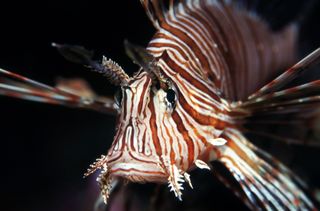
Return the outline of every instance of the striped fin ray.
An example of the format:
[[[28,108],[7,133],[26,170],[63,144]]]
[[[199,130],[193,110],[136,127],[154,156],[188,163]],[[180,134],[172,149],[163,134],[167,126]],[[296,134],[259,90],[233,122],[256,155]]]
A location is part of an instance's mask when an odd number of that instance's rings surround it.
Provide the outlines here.
[[[223,163],[233,176],[235,180],[239,183],[242,190],[242,194],[249,200],[249,208],[257,209],[259,206],[266,210],[309,210],[316,209],[313,203],[304,192],[299,179],[278,161],[275,165],[268,163],[268,160],[264,160],[265,156],[262,158],[255,152],[246,138],[238,130],[232,129],[227,129],[223,135],[228,142],[227,146],[222,149],[218,160]],[[268,155],[269,160],[273,158],[269,155]]]
[[[239,121],[241,125],[239,128],[242,132],[246,133],[262,138],[275,141],[279,141],[288,144],[302,145],[319,147],[320,143],[318,137],[319,130],[317,125],[319,124],[319,109],[317,109],[320,104],[316,103],[317,104],[305,105],[298,105],[291,108],[286,108],[278,110],[272,110],[255,113],[251,116]],[[288,131],[292,131],[289,134]]]
[[[276,110],[280,108],[280,109],[284,109],[287,107],[294,106],[298,106],[298,107],[302,104],[306,104],[311,103],[313,107],[319,106],[315,104],[320,102],[320,97],[319,95],[315,95],[317,96],[304,97],[296,99],[288,100],[286,101],[273,103],[264,105],[259,107],[254,107],[250,109],[254,112],[255,112],[258,110],[263,111]]]
[[[282,101],[291,101],[304,98],[307,96],[316,96],[320,94],[320,80],[317,80],[301,85],[290,88],[276,92],[270,93],[256,98],[255,100],[249,101],[244,102],[241,106],[243,108],[253,108],[260,107],[264,105],[273,105]]]
[[[251,101],[243,103],[243,108],[247,109],[248,115],[237,119],[239,126],[243,132],[252,134],[261,138],[267,138],[272,140],[281,141],[288,144],[294,144],[320,147],[319,136],[319,128],[318,128],[320,112],[319,107],[320,105],[319,96],[320,98],[319,79],[308,83],[272,93],[266,94]],[[288,131],[292,131],[289,134]]]
[[[230,178],[226,177],[226,174],[222,171],[219,169],[217,169],[217,165],[221,164],[224,167],[222,168],[226,168],[224,164],[225,163],[215,161],[215,162],[212,163],[213,168],[214,166],[213,172],[215,177],[229,189],[233,192],[233,194],[241,200],[250,210],[254,210],[256,209],[248,198],[246,194],[244,193],[249,191],[245,185],[241,182],[235,181],[238,183],[233,182]],[[236,175],[235,175],[230,172],[232,175],[232,176],[237,178]]]
[[[180,0],[170,0],[166,1],[158,0],[140,0],[140,1],[144,8],[149,18],[157,29],[159,29],[162,21],[163,22],[164,22],[166,17],[165,16],[167,11],[173,9],[174,2],[177,1],[182,1]],[[164,4],[165,2],[169,2],[169,8],[167,9],[165,9],[165,5]]]
[[[320,101],[320,80],[316,80],[289,88],[281,89],[309,67],[317,64],[320,60],[320,49],[317,49],[312,53],[282,74],[274,80],[249,97],[248,101],[241,102],[236,105],[234,109],[244,109],[248,111],[249,115],[239,120],[243,132],[249,133],[256,136],[268,138],[272,140],[280,141],[291,144],[299,144],[311,146],[320,146],[320,142],[316,139],[318,131],[317,127],[318,121]],[[291,133],[287,133],[287,131],[292,131]]]
[[[248,106],[248,110],[249,108],[251,112],[251,115],[254,115],[260,112],[264,112],[266,113],[270,112],[281,113],[287,113],[295,111],[297,112],[300,111],[307,109],[315,109],[319,106],[320,100],[320,95],[308,96],[303,96],[296,98],[290,99],[290,95],[288,95],[289,100],[277,101],[269,103],[265,103],[256,105]],[[272,100],[271,98],[270,101]]]
[[[303,72],[309,68],[311,66],[313,66],[320,62],[320,48],[318,48],[299,62],[290,68],[289,69],[266,85],[261,88],[253,94],[248,97],[249,101],[251,101],[256,99],[266,94],[274,92],[280,89],[287,84],[293,80]]]
[[[0,95],[23,99],[26,100],[65,106],[82,108],[94,110],[101,112],[108,113],[115,113],[115,108],[113,108],[113,99],[105,97],[100,97],[93,94],[86,94],[92,92],[86,87],[81,87],[86,90],[82,92],[71,87],[73,86],[69,84],[79,83],[79,79],[77,80],[69,80],[67,85],[64,81],[64,84],[58,84],[58,87],[53,87],[33,80],[15,73],[2,69],[0,69]]]

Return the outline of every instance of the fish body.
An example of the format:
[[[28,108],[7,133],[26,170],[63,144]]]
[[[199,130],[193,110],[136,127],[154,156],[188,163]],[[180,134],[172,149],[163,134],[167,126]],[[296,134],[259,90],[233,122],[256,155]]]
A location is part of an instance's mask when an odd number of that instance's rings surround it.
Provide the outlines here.
[[[5,80],[0,85],[0,94],[26,99],[96,110],[117,115],[117,126],[112,145],[106,154],[94,163],[85,175],[89,175],[98,169],[102,169],[98,179],[106,203],[114,181],[120,178],[132,182],[146,182],[167,183],[171,191],[181,200],[184,182],[193,187],[189,173],[193,168],[212,169],[210,162],[215,161],[222,163],[238,183],[239,187],[231,186],[232,182],[219,172],[214,173],[225,185],[229,187],[253,210],[259,208],[269,210],[316,210],[315,204],[305,193],[306,186],[288,168],[268,154],[251,143],[244,134],[247,130],[245,124],[255,119],[275,118],[313,110],[318,104],[319,82],[315,81],[289,89],[282,88],[309,66],[319,61],[320,55],[319,49],[284,72],[278,72],[295,63],[297,45],[298,27],[294,22],[278,32],[273,32],[264,21],[252,12],[225,1],[195,0],[176,1],[140,0],[157,31],[145,49],[127,44],[128,55],[142,68],[131,77],[117,64],[104,58],[101,64],[91,59],[91,55],[80,47],[65,46],[54,44],[68,59],[89,66],[94,70],[105,75],[114,84],[120,87],[120,92],[114,103],[111,99],[97,96],[80,84],[84,88],[86,95],[76,91],[68,83],[53,88],[4,70],[0,71]],[[312,94],[305,96],[305,91]]]

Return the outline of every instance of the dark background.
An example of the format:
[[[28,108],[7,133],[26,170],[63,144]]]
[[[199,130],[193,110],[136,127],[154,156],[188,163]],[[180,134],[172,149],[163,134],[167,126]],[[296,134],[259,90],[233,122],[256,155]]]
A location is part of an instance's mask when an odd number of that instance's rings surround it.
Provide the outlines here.
[[[82,176],[89,164],[106,151],[111,143],[115,125],[114,117],[94,112],[36,103],[0,97],[0,162],[1,168],[0,191],[0,210],[91,210],[97,195],[94,175],[84,180]],[[0,3],[0,66],[5,69],[19,73],[36,80],[53,85],[57,76],[68,77],[78,77],[85,78],[99,94],[112,95],[116,89],[108,84],[104,78],[81,67],[66,61],[50,46],[51,42],[74,44],[82,45],[94,50],[98,56],[105,55],[115,60],[128,72],[132,72],[138,69],[125,55],[123,48],[123,39],[128,39],[133,42],[145,46],[151,38],[154,32],[154,28],[147,18],[138,0],[134,1],[79,1],[71,0],[67,1],[53,0],[40,3],[33,1]],[[319,161],[319,149],[304,147],[299,148],[279,144],[277,149],[270,149],[290,163],[292,167],[309,179],[313,185],[319,187],[317,162]],[[301,47],[301,55],[320,46],[320,33],[319,2],[302,28]],[[297,16],[303,1],[273,1],[273,5],[265,12],[265,17],[273,17],[271,21],[276,28]],[[221,197],[216,203],[228,203],[238,199],[233,198],[226,198]],[[219,188],[215,192],[219,196]]]

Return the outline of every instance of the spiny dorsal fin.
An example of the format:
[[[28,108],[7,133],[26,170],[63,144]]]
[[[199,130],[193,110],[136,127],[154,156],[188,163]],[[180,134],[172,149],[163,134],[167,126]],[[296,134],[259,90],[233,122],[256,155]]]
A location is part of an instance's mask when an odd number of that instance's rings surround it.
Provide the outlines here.
[[[155,26],[158,30],[162,22],[165,22],[166,17],[166,12],[173,9],[175,2],[182,2],[182,0],[168,0],[164,1],[160,0],[140,0],[140,1],[144,8],[149,18],[152,22],[154,26]],[[165,5],[169,5],[167,7],[167,9]]]

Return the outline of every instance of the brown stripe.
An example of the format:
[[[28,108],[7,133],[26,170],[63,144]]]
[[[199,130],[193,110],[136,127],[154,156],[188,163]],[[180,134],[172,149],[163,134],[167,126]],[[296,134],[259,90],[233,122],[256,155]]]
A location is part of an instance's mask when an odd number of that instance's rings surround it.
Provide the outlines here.
[[[150,82],[149,84],[149,79],[148,82],[147,80],[143,86],[143,89],[139,100],[138,109],[138,114],[141,114],[142,112],[142,108],[145,103],[146,103],[145,101],[147,97],[146,95],[146,91],[148,90]]]
[[[162,124],[165,129],[165,131],[169,138],[170,144],[170,148],[169,146],[170,152],[170,158],[171,164],[175,164],[175,152],[173,148],[173,140],[171,135],[169,131],[167,126],[165,125],[164,120],[163,118],[162,123]]]
[[[195,54],[197,59],[199,59],[202,65],[202,68],[207,72],[211,71],[210,70],[210,66],[206,56],[203,54],[201,49],[199,49],[199,48],[194,40],[185,33],[181,31],[182,30],[176,28],[171,25],[170,25],[165,22],[161,23],[162,28],[168,31],[176,36],[188,46],[192,49],[193,53]],[[191,56],[190,54],[189,57]],[[213,79],[215,80],[217,79]],[[213,81],[215,82],[217,81]]]
[[[187,113],[198,123],[202,125],[209,125],[213,126],[217,129],[221,130],[225,128],[227,124],[227,123],[220,120],[216,118],[203,115],[199,113],[190,105],[188,103],[185,99],[183,95],[180,92],[179,94],[179,98],[178,100],[180,104],[185,111]]]
[[[175,122],[177,126],[178,131],[182,134],[183,137],[185,142],[186,142],[188,150],[188,165],[189,167],[193,164],[194,160],[194,144],[192,140],[189,136],[188,132],[184,126],[183,122],[179,115],[178,116],[177,112],[173,112],[172,115],[172,117]]]
[[[149,104],[150,112],[151,112],[150,125],[152,139],[154,146],[156,150],[157,155],[161,158],[162,152],[161,146],[157,134],[158,127],[156,123],[156,112],[154,106],[154,102],[151,100]],[[150,93],[151,96],[150,96],[152,100],[154,98],[154,94],[152,93]]]
[[[213,99],[217,101],[221,100],[220,99],[220,97],[218,96],[201,83],[195,78],[188,73],[173,61],[168,54],[167,51],[164,51],[161,57],[162,60],[167,64],[170,69],[177,73],[194,86],[198,89],[204,92],[210,96]],[[175,77],[175,80],[179,80],[176,77],[176,75],[170,77]]]

